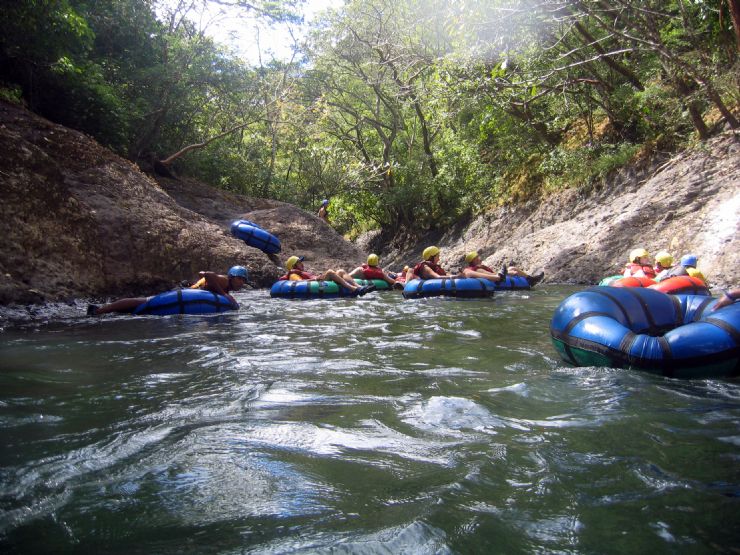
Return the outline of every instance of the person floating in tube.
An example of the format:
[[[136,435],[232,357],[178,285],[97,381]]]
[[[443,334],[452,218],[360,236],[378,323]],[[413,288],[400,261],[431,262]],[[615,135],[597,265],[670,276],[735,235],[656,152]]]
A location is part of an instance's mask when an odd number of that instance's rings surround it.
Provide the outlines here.
[[[472,251],[466,254],[465,259],[467,266],[463,267],[462,272],[467,278],[482,278],[497,282],[504,281],[507,275],[525,277],[530,286],[534,286],[544,278],[544,271],[534,275],[530,275],[516,267],[513,262],[508,265],[504,264],[500,271],[496,272],[489,267],[483,264],[480,256],[477,251]]]
[[[285,265],[287,273],[279,278],[279,280],[300,281],[314,280],[321,281],[333,281],[350,292],[351,296],[361,295],[362,296],[376,289],[375,285],[359,286],[345,270],[341,269],[337,270],[329,269],[319,275],[306,271],[303,261],[306,258],[302,256],[292,256],[287,259]]]
[[[379,259],[378,255],[373,253],[368,256],[366,263],[352,270],[349,275],[354,278],[369,280],[376,279],[384,281],[388,283],[390,287],[397,288],[403,288],[403,284],[398,281],[395,274],[391,274],[381,267],[379,265]]]
[[[221,275],[211,271],[205,271],[199,272],[200,280],[190,288],[206,290],[225,297],[238,309],[238,302],[228,293],[232,291],[240,291],[248,281],[248,270],[243,266],[236,265],[230,268],[227,275]],[[149,298],[124,298],[102,306],[91,304],[87,306],[87,316],[96,316],[113,312],[122,313],[132,313],[139,305],[148,302]]]

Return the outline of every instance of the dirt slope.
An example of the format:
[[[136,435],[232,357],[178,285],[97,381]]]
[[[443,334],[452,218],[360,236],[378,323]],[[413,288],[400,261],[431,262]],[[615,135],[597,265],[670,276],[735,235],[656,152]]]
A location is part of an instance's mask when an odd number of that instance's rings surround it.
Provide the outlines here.
[[[0,255],[0,305],[62,301],[77,298],[151,294],[171,287],[183,280],[191,280],[203,269],[225,272],[234,264],[247,265],[256,284],[268,287],[282,271],[277,265],[293,251],[306,255],[310,265],[322,269],[328,265],[342,266],[355,265],[363,255],[315,216],[290,205],[262,199],[250,199],[211,188],[192,181],[161,180],[161,186],[134,165],[108,151],[86,135],[52,123],[12,104],[0,102],[0,197],[0,230],[4,239]],[[255,221],[279,237],[288,253],[273,259],[228,234],[230,221],[240,216]]]
[[[396,266],[408,261],[417,261],[425,245],[436,244],[442,248],[442,263],[447,268],[458,268],[466,251],[477,250],[484,254],[484,261],[494,267],[512,259],[526,270],[545,269],[547,282],[594,284],[604,277],[619,272],[632,248],[645,247],[652,255],[665,248],[677,258],[690,252],[699,256],[699,266],[715,288],[740,285],[740,137],[728,131],[693,150],[659,162],[641,171],[627,170],[596,191],[584,192],[566,190],[544,199],[513,207],[503,207],[483,215],[467,224],[440,234],[429,236],[415,244],[389,250],[384,253],[385,262]]]

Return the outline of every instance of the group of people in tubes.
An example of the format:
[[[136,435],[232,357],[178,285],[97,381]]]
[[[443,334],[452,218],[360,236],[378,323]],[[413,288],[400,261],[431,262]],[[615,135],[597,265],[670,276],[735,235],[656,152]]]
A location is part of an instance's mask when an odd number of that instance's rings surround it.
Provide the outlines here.
[[[686,276],[700,280],[707,284],[706,276],[697,268],[698,258],[695,254],[684,254],[677,263],[669,252],[664,250],[657,253],[653,259],[645,248],[635,248],[630,253],[628,262],[625,266],[621,275],[623,277],[643,278],[649,283],[659,283],[674,277]],[[734,288],[724,292],[714,308],[715,310],[733,303],[740,299],[740,288]]]
[[[351,271],[329,269],[319,273],[309,272],[304,265],[305,256],[294,256],[287,258],[285,265],[286,273],[278,279],[283,280],[306,280],[333,281],[350,292],[350,296],[362,296],[376,289],[376,284],[360,285],[354,280],[381,280],[387,282],[390,288],[402,289],[405,283],[413,279],[458,278],[485,278],[495,282],[503,280],[509,275],[525,277],[532,286],[544,279],[544,272],[531,276],[519,269],[513,264],[503,265],[498,272],[483,264],[480,256],[477,251],[468,252],[464,259],[466,264],[456,273],[450,276],[440,264],[440,249],[436,246],[430,246],[423,250],[422,260],[412,267],[406,266],[399,272],[390,272],[380,266],[379,255],[370,253],[365,262]],[[225,276],[210,271],[200,272],[198,282],[188,286],[193,289],[207,290],[227,298],[238,309],[238,303],[230,293],[240,290],[249,283],[248,269],[240,265],[231,267]],[[149,299],[143,297],[121,299],[101,306],[92,304],[88,305],[87,314],[91,316],[114,312],[123,313],[131,313]]]
[[[319,273],[310,272],[304,267],[304,256],[292,256],[287,259],[285,265],[286,272],[279,280],[309,280],[332,281],[348,290],[351,296],[362,296],[376,289],[375,284],[361,285],[354,280],[381,280],[387,282],[390,288],[402,289],[407,281],[419,279],[462,278],[482,278],[497,282],[506,279],[507,275],[524,277],[532,287],[544,278],[544,271],[534,275],[528,274],[511,263],[502,265],[497,271],[482,263],[481,257],[477,251],[469,251],[464,258],[464,264],[457,273],[449,274],[440,264],[440,249],[436,246],[429,246],[422,252],[422,260],[412,267],[406,266],[399,272],[391,272],[380,266],[378,254],[368,255],[366,262],[349,271],[329,269]],[[671,255],[663,250],[652,259],[646,249],[640,248],[632,251],[623,272],[623,277],[643,277],[658,281],[677,276],[691,276],[707,281],[701,271],[697,269],[697,257],[692,254],[684,255],[676,265]],[[237,308],[238,304],[231,293],[239,290],[249,283],[249,273],[245,267],[237,265],[230,268],[225,276],[210,271],[200,272],[198,281],[189,288],[206,290],[224,296]],[[131,313],[148,298],[125,298],[102,306],[88,305],[88,315],[100,315],[113,312]],[[725,292],[720,302],[724,305],[740,300],[740,287]]]
[[[287,259],[285,266],[288,271],[278,280],[307,280],[332,281],[354,294],[361,296],[376,289],[375,285],[358,285],[355,280],[384,280],[390,288],[403,289],[405,283],[414,279],[467,278],[482,278],[497,282],[504,280],[508,275],[525,277],[532,286],[544,279],[544,272],[531,276],[511,263],[505,264],[497,271],[483,264],[478,251],[472,251],[466,254],[464,266],[455,274],[449,274],[440,264],[440,249],[436,246],[429,246],[422,252],[422,260],[412,267],[406,266],[399,272],[391,272],[380,266],[378,254],[370,254],[366,262],[348,272],[342,269],[336,270],[330,269],[318,274],[307,271],[303,263],[305,256],[292,256]]]

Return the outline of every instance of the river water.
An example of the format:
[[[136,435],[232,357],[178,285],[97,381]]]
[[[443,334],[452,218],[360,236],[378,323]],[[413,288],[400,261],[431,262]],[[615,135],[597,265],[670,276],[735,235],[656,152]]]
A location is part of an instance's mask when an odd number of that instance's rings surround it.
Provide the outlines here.
[[[736,553],[740,545],[740,383],[736,381],[676,381],[633,371],[569,367],[560,362],[550,342],[548,324],[555,307],[575,288],[545,286],[530,292],[507,292],[485,300],[426,299],[405,301],[398,292],[375,293],[356,299],[293,301],[270,299],[266,290],[236,294],[243,307],[238,313],[210,316],[73,318],[6,329],[0,336],[0,552],[30,553]]]

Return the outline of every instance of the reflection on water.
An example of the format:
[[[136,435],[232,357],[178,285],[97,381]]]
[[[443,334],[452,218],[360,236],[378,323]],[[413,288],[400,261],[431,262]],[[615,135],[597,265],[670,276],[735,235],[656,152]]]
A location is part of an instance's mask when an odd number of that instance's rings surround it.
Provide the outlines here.
[[[630,371],[564,367],[550,344],[548,324],[555,307],[572,289],[553,287],[481,300],[429,299],[405,302],[397,292],[375,293],[359,299],[292,301],[270,299],[264,290],[240,293],[240,312],[215,316],[70,318],[42,326],[8,329],[0,336],[0,550],[5,552],[226,553],[489,553],[729,552],[740,544],[740,531],[733,522],[740,506],[740,387],[733,381],[675,381]]]

